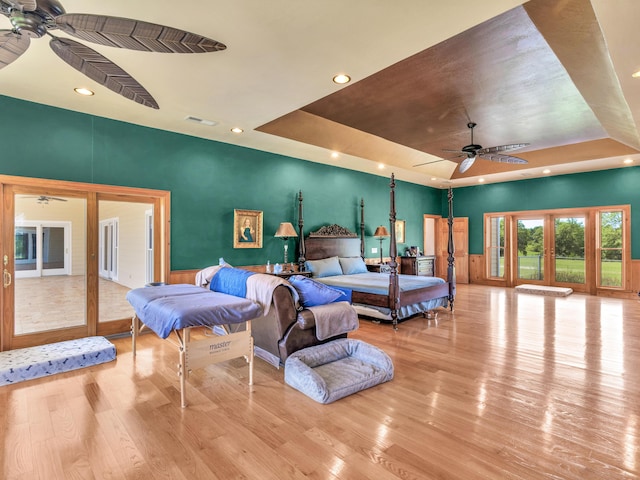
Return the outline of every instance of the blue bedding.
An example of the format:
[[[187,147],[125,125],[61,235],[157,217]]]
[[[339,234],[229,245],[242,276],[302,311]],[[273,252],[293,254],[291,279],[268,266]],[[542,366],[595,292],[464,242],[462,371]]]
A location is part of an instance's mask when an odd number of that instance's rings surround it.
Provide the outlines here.
[[[239,297],[204,289],[195,285],[179,284],[132,289],[128,292],[126,298],[134,309],[138,318],[161,338],[167,338],[173,330],[196,326],[207,326],[211,327],[215,325],[240,323],[262,316],[262,308],[257,304],[244,298]]]

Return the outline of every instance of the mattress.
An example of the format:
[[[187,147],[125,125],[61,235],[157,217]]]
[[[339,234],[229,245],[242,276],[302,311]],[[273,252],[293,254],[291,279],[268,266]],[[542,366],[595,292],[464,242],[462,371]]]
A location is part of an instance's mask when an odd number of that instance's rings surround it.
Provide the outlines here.
[[[349,289],[360,292],[384,295],[388,295],[389,289],[389,274],[370,272],[348,275],[341,275],[317,278],[313,279],[323,283],[332,286]],[[436,277],[405,275],[398,275],[400,293],[412,290],[440,285],[446,283],[443,279]]]

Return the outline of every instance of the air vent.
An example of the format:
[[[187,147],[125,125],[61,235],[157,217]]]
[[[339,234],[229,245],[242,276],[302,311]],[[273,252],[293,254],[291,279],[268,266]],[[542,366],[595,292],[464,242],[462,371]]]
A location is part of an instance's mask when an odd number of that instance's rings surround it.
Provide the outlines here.
[[[219,123],[211,120],[202,119],[194,116],[188,116],[184,118],[186,121],[193,122],[208,126],[214,126],[218,124]]]

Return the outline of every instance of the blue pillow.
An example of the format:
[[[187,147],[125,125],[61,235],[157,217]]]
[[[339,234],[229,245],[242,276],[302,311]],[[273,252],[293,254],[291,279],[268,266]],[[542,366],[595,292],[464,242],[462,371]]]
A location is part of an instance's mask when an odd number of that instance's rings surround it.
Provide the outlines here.
[[[348,301],[348,296],[343,292],[339,290],[323,284],[312,279],[299,275],[289,277],[289,281],[298,293],[300,305],[305,308],[315,306],[322,305],[339,301]]]
[[[364,261],[361,257],[340,257],[339,260],[343,274],[346,275],[356,274],[363,273],[367,273],[368,271],[367,267]]]
[[[318,278],[343,274],[337,255],[336,257],[331,257],[320,260],[309,260],[304,263],[307,270],[311,271],[313,276]]]

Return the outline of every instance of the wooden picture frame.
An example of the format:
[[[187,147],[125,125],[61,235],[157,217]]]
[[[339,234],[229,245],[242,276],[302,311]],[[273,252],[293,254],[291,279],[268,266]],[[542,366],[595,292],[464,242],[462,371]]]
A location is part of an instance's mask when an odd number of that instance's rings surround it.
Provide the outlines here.
[[[399,243],[405,243],[405,228],[406,224],[405,220],[396,220],[395,226],[396,242]]]
[[[263,244],[263,212],[261,211],[234,209],[233,248],[262,248]]]

